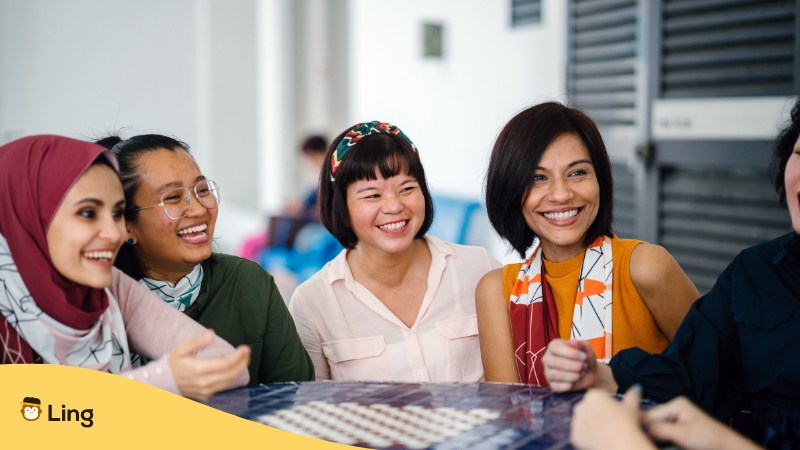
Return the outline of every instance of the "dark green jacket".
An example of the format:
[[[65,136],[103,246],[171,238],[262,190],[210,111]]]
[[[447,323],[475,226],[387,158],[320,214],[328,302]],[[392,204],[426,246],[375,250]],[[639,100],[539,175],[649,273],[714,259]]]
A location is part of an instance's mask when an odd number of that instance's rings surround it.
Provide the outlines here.
[[[203,263],[204,275],[199,296],[195,303],[187,310],[187,314],[205,327],[215,330],[216,334],[234,346],[246,343],[252,350],[249,368],[250,384],[290,381],[305,381],[314,379],[313,365],[299,338],[293,321],[271,275],[255,262],[235,256],[215,253]]]

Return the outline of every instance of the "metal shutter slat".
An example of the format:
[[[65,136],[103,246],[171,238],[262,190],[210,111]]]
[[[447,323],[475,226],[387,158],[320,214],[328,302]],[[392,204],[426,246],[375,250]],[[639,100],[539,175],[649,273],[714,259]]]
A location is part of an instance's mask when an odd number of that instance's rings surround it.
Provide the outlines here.
[[[633,236],[635,232],[636,218],[636,206],[634,174],[627,166],[618,164],[612,164],[613,177],[614,181],[614,225],[615,231],[619,236],[626,237]]]
[[[622,42],[629,42],[635,38],[636,29],[634,24],[627,24],[621,26],[583,32],[573,38],[576,45],[586,45],[593,46],[611,43]]]
[[[672,167],[662,170],[659,209],[659,242],[674,256],[702,293],[708,290],[716,277],[742,249],[786,233],[791,226],[787,213],[779,204],[775,193],[765,173],[754,169],[726,170],[704,170]]]
[[[614,59],[625,59],[635,56],[635,42],[622,42],[620,43],[592,46],[576,46],[574,52],[574,63],[578,64],[589,61],[606,61]]]

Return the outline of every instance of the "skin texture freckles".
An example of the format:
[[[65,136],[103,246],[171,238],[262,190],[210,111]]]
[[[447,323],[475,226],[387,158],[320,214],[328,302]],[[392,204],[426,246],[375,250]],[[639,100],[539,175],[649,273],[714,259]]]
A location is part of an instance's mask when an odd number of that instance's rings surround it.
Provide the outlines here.
[[[139,211],[135,221],[128,225],[131,237],[137,240],[134,250],[143,268],[145,276],[175,283],[196,265],[210,257],[212,250],[211,244],[219,208],[207,209],[199,203],[192,192],[192,209],[187,216],[176,220],[169,218],[161,207],[150,208]],[[142,182],[134,198],[134,204],[138,207],[148,206],[159,203],[163,192],[179,187],[186,187],[205,179],[196,163],[188,153],[182,150],[170,151],[166,149],[145,153],[135,161]]]

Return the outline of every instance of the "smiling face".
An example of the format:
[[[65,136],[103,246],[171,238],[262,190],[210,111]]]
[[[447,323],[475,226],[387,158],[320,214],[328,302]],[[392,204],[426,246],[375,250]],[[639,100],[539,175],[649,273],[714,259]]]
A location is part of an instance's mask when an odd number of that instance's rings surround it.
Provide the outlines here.
[[[41,411],[40,407],[32,405],[26,405],[23,405],[21,412],[24,418],[29,421],[33,421],[38,419]]]
[[[192,192],[192,208],[187,216],[174,220],[168,217],[161,206],[140,210],[134,221],[128,224],[131,236],[137,241],[133,247],[145,275],[150,278],[175,282],[188,273],[199,263],[211,256],[211,243],[218,212],[217,208],[207,209],[199,203]],[[136,167],[140,180],[139,188],[134,197],[133,202],[137,207],[144,207],[160,203],[163,193],[175,188],[186,187],[205,179],[192,157],[182,149],[174,150],[160,149],[142,154],[136,161]]]
[[[54,267],[63,277],[76,283],[94,288],[105,288],[111,284],[113,261],[125,235],[124,212],[125,203],[121,184],[117,175],[110,167],[102,164],[94,164],[83,174],[67,193],[52,220],[46,236],[50,257]]]
[[[425,220],[425,199],[418,181],[413,177],[404,173],[385,179],[376,171],[377,180],[360,180],[350,184],[347,188],[347,207],[353,232],[358,237],[357,251],[372,251],[376,250],[394,254],[402,253],[410,248],[414,238]]]
[[[796,233],[800,233],[800,137],[797,138],[792,153],[788,158],[784,174],[784,180],[786,195],[786,200],[792,222],[792,226]]]
[[[534,180],[522,207],[525,220],[527,224],[541,240],[544,257],[551,261],[564,261],[585,251],[583,241],[589,228],[597,216],[600,205],[600,189],[589,152],[579,137],[573,134],[563,134],[557,138],[548,146],[535,170]]]

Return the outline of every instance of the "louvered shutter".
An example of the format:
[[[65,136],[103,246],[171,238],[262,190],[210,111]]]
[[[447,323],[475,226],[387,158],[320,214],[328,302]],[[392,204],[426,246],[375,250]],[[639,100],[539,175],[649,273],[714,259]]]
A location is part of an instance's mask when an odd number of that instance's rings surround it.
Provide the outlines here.
[[[680,170],[665,169],[662,174],[660,235],[662,243],[671,253],[690,276],[701,292],[707,292],[712,286],[718,276],[742,249],[786,233],[792,228],[787,211],[779,206],[776,195],[763,170],[747,170],[734,174],[727,170],[693,170],[684,168]]]
[[[569,6],[568,60],[567,71],[567,91],[573,104],[586,110],[600,126],[636,126],[636,38],[637,0],[572,0]]]
[[[710,289],[720,273],[742,249],[786,233],[792,228],[787,211],[779,206],[766,169],[773,144],[767,139],[756,142],[689,140],[655,144],[660,157],[670,161],[659,165],[660,175],[658,227],[659,242],[667,248],[703,293]],[[797,27],[795,17],[799,2],[795,0],[661,0],[661,52],[659,66],[659,98],[706,98],[790,95],[797,90]]]
[[[661,96],[665,98],[788,95],[793,93],[796,85],[794,80],[797,28],[795,17],[797,5],[795,0],[663,0],[662,25]]]

